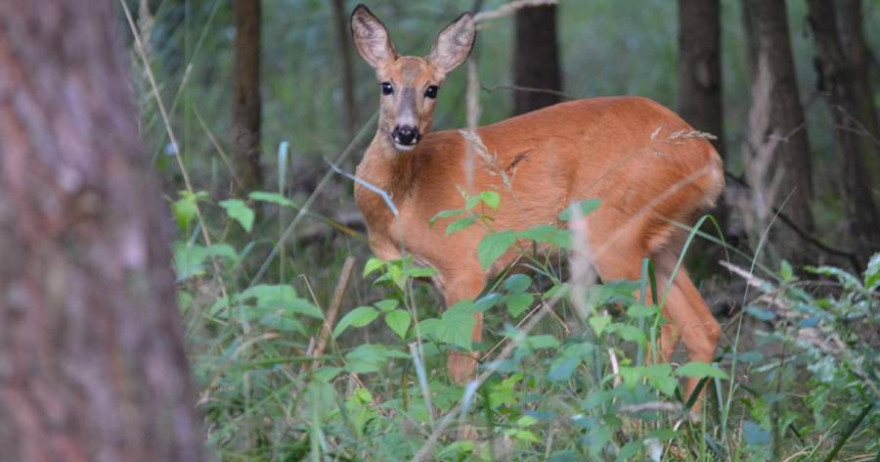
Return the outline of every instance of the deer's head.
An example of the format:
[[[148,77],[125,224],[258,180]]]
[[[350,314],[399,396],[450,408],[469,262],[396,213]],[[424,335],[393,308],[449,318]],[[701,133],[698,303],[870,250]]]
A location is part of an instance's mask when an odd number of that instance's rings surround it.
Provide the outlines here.
[[[396,151],[411,151],[431,127],[437,94],[447,74],[465,61],[473,47],[476,31],[472,15],[466,12],[445,28],[439,35],[430,52],[425,57],[399,56],[396,51],[383,24],[364,5],[358,5],[351,15],[351,28],[355,44],[360,54],[375,70],[380,86],[380,106],[379,131],[381,136],[388,136]]]

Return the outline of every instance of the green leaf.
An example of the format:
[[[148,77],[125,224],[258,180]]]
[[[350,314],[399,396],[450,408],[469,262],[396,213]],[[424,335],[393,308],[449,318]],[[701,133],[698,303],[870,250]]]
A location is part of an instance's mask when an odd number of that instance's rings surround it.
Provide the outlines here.
[[[600,199],[589,199],[572,204],[564,209],[558,216],[558,219],[565,222],[570,221],[574,209],[578,209],[583,217],[595,211],[600,206]]]
[[[488,270],[497,259],[504,255],[507,251],[516,241],[516,233],[512,231],[502,231],[496,233],[485,235],[478,246],[477,252],[478,260],[483,270]]]
[[[265,202],[287,207],[298,208],[295,203],[282,195],[277,193],[258,191],[254,191],[249,194],[249,198],[254,201]]]
[[[477,220],[477,216],[470,216],[453,221],[447,227],[445,233],[447,236],[467,228],[474,224]]]
[[[506,290],[512,293],[520,293],[524,292],[530,288],[532,283],[532,279],[528,275],[522,274],[514,274],[509,277],[504,281],[503,285]]]
[[[505,296],[505,301],[508,312],[515,318],[520,316],[524,312],[530,308],[534,298],[533,294],[523,293],[517,293],[506,297]]]
[[[628,316],[635,319],[652,317],[656,315],[660,312],[658,307],[653,305],[650,306],[638,304],[633,304],[627,311]]]
[[[481,201],[485,204],[490,208],[497,211],[500,206],[500,196],[497,192],[491,191],[485,191],[480,194]]]
[[[708,363],[700,361],[692,361],[680,366],[676,371],[676,375],[695,378],[702,378],[706,377],[722,379],[727,379],[728,377],[726,373],[720,369]]]
[[[255,213],[248,206],[244,201],[237,199],[231,199],[219,202],[219,205],[225,209],[228,216],[238,222],[246,232],[250,233],[252,229],[255,217]]]
[[[543,349],[554,349],[559,347],[559,342],[557,338],[551,335],[540,335],[536,336],[532,336],[527,338],[525,342],[529,347],[534,350]]]
[[[387,313],[385,316],[385,323],[402,339],[404,339],[411,321],[411,317],[408,311],[399,309]]]
[[[365,277],[374,272],[382,268],[385,264],[385,262],[375,257],[370,257],[367,261],[364,266],[363,275]]]
[[[476,321],[472,308],[472,303],[467,301],[457,303],[447,310],[441,317],[436,329],[436,337],[441,341],[464,349],[470,351],[472,347],[472,337],[473,331]]]
[[[605,329],[611,321],[611,317],[607,315],[594,315],[589,318],[588,322],[591,328],[593,329],[597,336],[601,336]]]
[[[364,373],[377,372],[390,358],[400,358],[405,359],[410,357],[407,354],[389,349],[383,345],[363,344],[347,354],[345,357],[346,361],[346,368],[349,372],[356,373]]]
[[[445,210],[441,211],[436,214],[430,219],[429,223],[432,227],[439,219],[449,218],[457,216],[465,213],[465,210],[459,209],[455,209],[453,210]]]
[[[239,259],[234,248],[227,244],[215,244],[211,246],[203,246],[196,244],[175,243],[173,252],[175,272],[179,281],[183,281],[193,277],[202,276],[206,274],[205,265],[207,260],[211,258],[222,258],[235,263]]]
[[[373,305],[380,311],[384,313],[389,312],[395,309],[399,304],[399,300],[395,299],[386,299],[374,303]]]
[[[646,341],[645,333],[640,329],[632,325],[619,323],[612,323],[607,329],[607,331],[617,334],[622,340],[644,344]]]
[[[562,249],[571,249],[571,231],[567,229],[561,229],[551,225],[539,225],[532,228],[519,232],[518,237],[522,239],[532,240],[536,242],[549,244]]]
[[[789,282],[793,280],[793,270],[791,264],[787,260],[783,259],[780,265],[780,276],[784,282]]]
[[[880,286],[880,251],[872,256],[863,274],[865,283],[864,286],[869,291],[877,290]]]
[[[336,338],[350,326],[359,327],[363,327],[371,323],[379,316],[379,312],[375,308],[367,306],[362,306],[354,309],[345,315],[338,323],[334,329],[333,333],[333,337]]]
[[[269,328],[283,332],[297,332],[305,335],[305,330],[303,324],[289,316],[285,316],[281,314],[271,314],[261,318],[259,323]]]

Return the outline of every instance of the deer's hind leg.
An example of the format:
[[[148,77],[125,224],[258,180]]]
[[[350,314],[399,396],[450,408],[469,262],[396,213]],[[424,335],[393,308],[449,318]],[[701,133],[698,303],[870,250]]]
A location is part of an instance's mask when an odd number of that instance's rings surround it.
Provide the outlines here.
[[[684,342],[689,361],[711,362],[714,358],[715,353],[721,334],[721,328],[705,301],[696,288],[683,267],[679,269],[672,280],[672,284],[668,284],[678,259],[673,249],[662,249],[653,256],[661,295],[665,286],[669,286],[663,309],[663,315],[669,321],[661,330],[660,346],[663,359],[669,361],[680,339]],[[699,383],[699,379],[689,378],[685,386],[685,396],[688,400]],[[693,410],[698,413],[702,401],[697,401]]]

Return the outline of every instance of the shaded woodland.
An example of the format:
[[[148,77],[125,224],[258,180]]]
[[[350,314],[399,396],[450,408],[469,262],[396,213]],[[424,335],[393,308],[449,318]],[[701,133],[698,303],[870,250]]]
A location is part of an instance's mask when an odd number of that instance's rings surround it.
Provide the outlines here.
[[[557,256],[529,260],[529,274],[503,274],[477,298],[447,310],[429,279],[437,275],[408,258],[383,263],[370,253],[364,220],[353,196],[355,167],[375,133],[381,87],[353,44],[349,20],[355,1],[221,0],[16,0],[0,3],[0,399],[0,460],[201,460],[206,453],[222,460],[753,460],[871,460],[880,457],[880,119],[880,3],[873,0],[459,0],[444,2],[371,2],[401,55],[426,55],[443,27],[466,10],[473,14],[478,33],[468,61],[449,75],[436,96],[435,130],[482,126],[573,99],[636,94],[671,108],[713,145],[724,160],[726,188],[715,209],[683,225],[689,232],[682,260],[722,326],[721,344],[712,363],[688,362],[682,350],[669,365],[650,361],[665,316],[651,302],[664,294],[647,260],[640,281],[577,282],[585,270]],[[450,381],[445,370],[446,351],[479,352],[481,380],[468,389]],[[447,211],[461,229],[482,224],[497,195],[463,196],[461,209]],[[708,399],[697,420],[679,384],[697,378]],[[535,243],[572,251],[570,232],[562,219],[558,235],[535,237]],[[469,341],[473,312],[485,317],[486,339]]]

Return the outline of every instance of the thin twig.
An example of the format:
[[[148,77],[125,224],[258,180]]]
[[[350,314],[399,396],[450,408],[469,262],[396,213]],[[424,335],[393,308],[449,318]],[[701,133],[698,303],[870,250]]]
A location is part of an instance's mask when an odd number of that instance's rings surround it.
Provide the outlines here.
[[[344,294],[354,268],[355,258],[349,255],[344,263],[327,312],[325,318],[322,329],[319,335],[316,346],[312,354],[313,358],[322,356],[326,348],[342,302]],[[305,362],[303,370],[307,370],[310,364]],[[319,367],[321,363],[317,362],[314,367]]]

